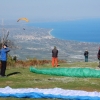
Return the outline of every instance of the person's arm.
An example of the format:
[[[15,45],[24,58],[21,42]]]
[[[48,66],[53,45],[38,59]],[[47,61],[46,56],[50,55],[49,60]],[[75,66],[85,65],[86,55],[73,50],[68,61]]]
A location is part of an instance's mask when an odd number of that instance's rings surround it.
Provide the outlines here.
[[[97,54],[97,58],[100,59],[100,49]]]
[[[86,54],[86,52],[84,52],[84,57]]]
[[[5,47],[5,51],[8,52],[11,50],[7,47],[6,49]]]
[[[57,51],[57,56],[58,54],[58,49]]]

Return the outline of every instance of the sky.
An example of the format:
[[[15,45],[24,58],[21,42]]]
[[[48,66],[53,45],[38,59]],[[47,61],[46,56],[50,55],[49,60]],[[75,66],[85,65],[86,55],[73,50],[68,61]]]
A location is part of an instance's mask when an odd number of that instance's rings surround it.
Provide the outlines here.
[[[96,18],[100,18],[100,0],[0,0],[0,20],[18,20],[20,18],[25,17],[29,19],[32,22],[37,21],[35,22],[42,21],[65,21],[70,20],[87,19]]]

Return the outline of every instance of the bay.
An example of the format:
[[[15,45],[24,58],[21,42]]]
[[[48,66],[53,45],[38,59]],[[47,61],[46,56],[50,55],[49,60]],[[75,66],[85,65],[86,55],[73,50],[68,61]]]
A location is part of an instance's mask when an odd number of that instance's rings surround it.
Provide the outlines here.
[[[30,23],[29,26],[32,26],[42,28],[46,28],[53,29],[50,34],[56,38],[62,39],[65,40],[71,40],[85,42],[98,42],[96,43],[100,42],[100,19],[84,19],[82,20],[76,20],[70,21],[54,22],[44,22]]]

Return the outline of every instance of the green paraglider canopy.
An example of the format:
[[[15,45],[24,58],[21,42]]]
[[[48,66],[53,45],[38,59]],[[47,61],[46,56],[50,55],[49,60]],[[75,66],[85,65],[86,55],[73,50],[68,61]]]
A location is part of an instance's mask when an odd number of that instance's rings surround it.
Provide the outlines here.
[[[87,77],[96,78],[100,78],[100,70],[95,69],[91,68],[45,68],[37,69],[33,67],[30,67],[30,72],[36,73],[39,74],[55,75],[60,76],[74,77]]]

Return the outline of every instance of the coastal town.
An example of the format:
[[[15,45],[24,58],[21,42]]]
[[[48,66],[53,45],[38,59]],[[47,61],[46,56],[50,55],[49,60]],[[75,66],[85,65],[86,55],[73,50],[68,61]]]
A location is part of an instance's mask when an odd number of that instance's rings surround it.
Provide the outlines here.
[[[9,35],[8,39],[9,39],[15,43],[16,48],[11,50],[11,55],[17,55],[18,59],[26,59],[30,58],[47,59],[51,59],[51,51],[54,46],[57,46],[57,48],[59,51],[59,59],[63,59],[69,61],[84,61],[84,55],[83,55],[85,50],[87,49],[89,52],[89,61],[98,61],[97,58],[97,53],[99,45],[99,43],[83,42],[68,40],[66,40],[58,39],[50,34],[51,31],[53,31],[53,29],[49,29],[43,28],[32,27],[26,26],[24,31],[23,28],[18,26],[16,27],[8,26],[10,27],[5,27],[6,30],[9,30]],[[0,35],[2,35],[2,27],[0,33]]]

